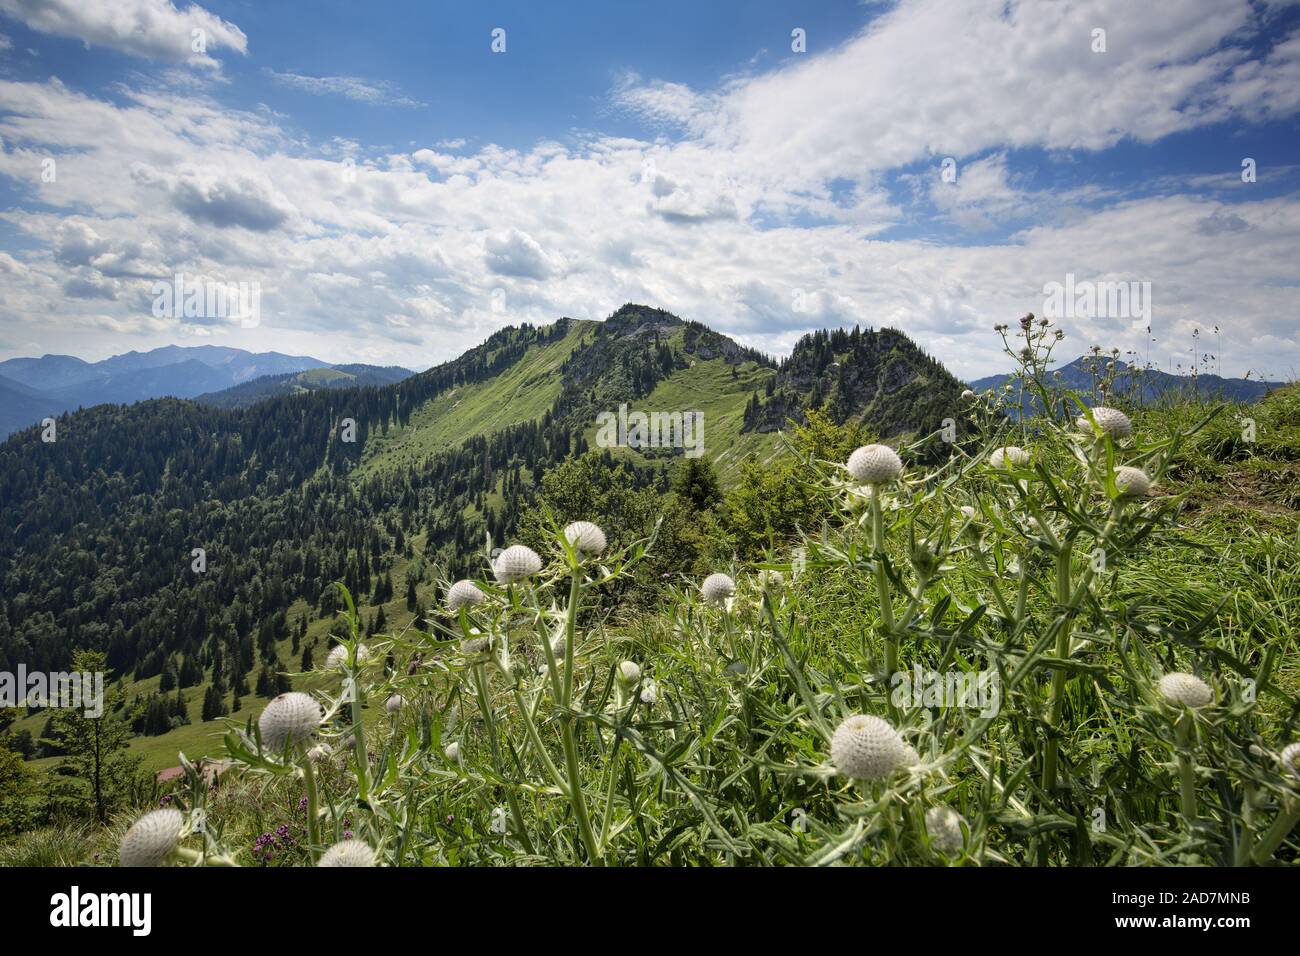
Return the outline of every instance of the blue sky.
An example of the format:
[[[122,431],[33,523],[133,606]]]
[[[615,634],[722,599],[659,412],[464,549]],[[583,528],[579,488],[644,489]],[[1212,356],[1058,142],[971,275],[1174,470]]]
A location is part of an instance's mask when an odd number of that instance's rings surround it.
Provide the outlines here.
[[[1300,364],[1296,341],[1300,228],[1300,5],[1280,0],[1012,3],[971,0],[901,0],[895,3],[210,3],[179,8],[164,0],[0,0],[0,357],[61,351],[92,358],[165,344],[221,344],[421,367],[452,357],[504,324],[602,317],[629,299],[663,306],[777,354],[812,327],[898,325],[965,377],[1002,368],[991,325],[1043,307],[1047,282],[1151,284],[1149,313],[1073,315],[1066,322],[1073,355],[1094,343],[1139,349],[1151,321],[1162,367],[1175,367],[1194,328],[1225,327],[1223,370],[1293,378]],[[155,284],[179,273],[221,283],[257,283],[258,317],[157,315]],[[491,51],[493,29],[505,29],[505,53]],[[793,29],[805,31],[806,50],[792,50]],[[1254,182],[1242,182],[1243,160],[1254,160]],[[203,30],[204,51],[191,50],[192,29]]]

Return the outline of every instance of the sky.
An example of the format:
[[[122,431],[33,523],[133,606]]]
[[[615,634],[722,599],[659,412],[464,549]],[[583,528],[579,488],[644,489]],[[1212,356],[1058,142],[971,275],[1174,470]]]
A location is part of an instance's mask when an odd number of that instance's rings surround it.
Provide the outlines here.
[[[1227,374],[1287,380],[1300,376],[1300,4],[1286,0],[777,2],[308,2],[122,0],[0,0],[0,359],[56,352],[92,360],[157,346],[214,344],[421,369],[456,356],[504,325],[604,318],[627,301],[662,307],[779,357],[812,328],[896,326],[964,379],[1007,369],[993,326],[1031,312],[1060,320],[1067,360],[1094,345],[1118,348],[1176,372],[1197,359]],[[245,289],[242,308],[205,300],[187,312],[159,304],[198,283]]]

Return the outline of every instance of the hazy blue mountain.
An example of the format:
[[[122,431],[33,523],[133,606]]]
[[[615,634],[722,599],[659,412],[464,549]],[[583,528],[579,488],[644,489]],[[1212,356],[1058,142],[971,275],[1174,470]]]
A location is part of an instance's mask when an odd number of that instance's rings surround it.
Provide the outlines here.
[[[276,352],[254,353],[238,348],[208,345],[192,347],[167,346],[145,352],[132,351],[93,363],[69,355],[46,355],[36,358],[13,358],[0,363],[0,397],[4,404],[0,419],[0,435],[4,435],[62,411],[108,403],[122,404],[166,396],[185,398],[217,392],[268,376],[280,376],[327,367],[327,363],[308,356],[287,355]]]
[[[1285,383],[1239,378],[1229,378],[1205,374],[1195,377],[1171,374],[1154,369],[1139,370],[1143,399],[1148,402],[1167,397],[1190,395],[1194,392],[1204,397],[1252,403]],[[1081,357],[1060,368],[1060,382],[1063,387],[1086,393],[1092,390],[1093,376],[1085,367],[1086,355]],[[1000,389],[1008,382],[1016,384],[1019,376],[1003,374],[984,377],[968,382],[971,388],[980,392],[990,389]],[[1117,359],[1116,394],[1130,395],[1134,390],[1129,387],[1130,366]]]
[[[410,370],[397,366],[384,367],[361,364],[348,364],[309,369],[304,371],[277,375],[268,375],[222,390],[197,396],[194,401],[220,408],[242,408],[270,398],[327,388],[345,388],[390,385],[416,374]]]

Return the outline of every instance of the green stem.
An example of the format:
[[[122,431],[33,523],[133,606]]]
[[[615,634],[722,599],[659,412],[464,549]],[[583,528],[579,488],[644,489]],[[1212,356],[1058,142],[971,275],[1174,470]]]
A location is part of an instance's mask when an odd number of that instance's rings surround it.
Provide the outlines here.
[[[301,762],[301,768],[303,772],[308,804],[306,809],[307,815],[309,842],[308,850],[310,858],[313,863],[317,861],[321,844],[319,828],[319,802],[317,786],[311,759],[304,755]]]
[[[504,779],[495,719],[488,693],[486,673],[486,664],[477,663],[472,666],[472,671],[481,714],[484,720],[489,740],[493,766],[498,777]],[[517,799],[512,789],[506,789],[507,805],[524,848],[531,856],[534,852]]]
[[[1198,815],[1195,776],[1192,760],[1189,751],[1193,717],[1189,713],[1179,717],[1176,727],[1177,760],[1180,783],[1181,812],[1188,826],[1194,823]]]
[[[604,861],[588,813],[581,780],[576,741],[573,726],[573,713],[570,707],[574,650],[573,646],[577,615],[581,596],[581,571],[575,567],[572,576],[569,602],[566,612],[565,632],[566,636],[565,675],[560,715],[561,732],[568,778],[568,794],[581,837],[586,847],[590,863],[594,866],[604,866]]]
[[[883,514],[880,500],[879,485],[873,484],[871,488],[871,504],[873,555],[877,593],[880,606],[881,626],[884,647],[885,671],[887,677],[898,670],[898,647],[892,603],[890,584],[884,564],[885,551]]]
[[[1266,863],[1285,840],[1288,835],[1300,821],[1300,799],[1289,799],[1273,825],[1262,838],[1252,855],[1252,861],[1258,865]]]

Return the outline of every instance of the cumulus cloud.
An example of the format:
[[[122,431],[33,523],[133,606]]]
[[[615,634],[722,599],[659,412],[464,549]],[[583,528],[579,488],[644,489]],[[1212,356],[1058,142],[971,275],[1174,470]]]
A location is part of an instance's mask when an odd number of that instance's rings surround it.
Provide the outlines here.
[[[168,0],[0,0],[0,13],[20,21],[33,30],[81,40],[88,46],[106,47],[135,56],[168,62],[214,67],[218,64],[208,53],[211,48],[226,48],[242,54],[247,53],[247,36],[237,27],[194,3],[181,12]]]
[[[1293,259],[1300,237],[1300,199],[1282,189],[1231,188],[1219,170],[1123,187],[1034,190],[1015,167],[1018,149],[1073,155],[1231,120],[1247,123],[1294,116],[1291,38],[1254,54],[1256,13],[1248,0],[1180,0],[1157,8],[1108,0],[1068,6],[953,0],[901,0],[844,45],[700,91],[669,80],[630,78],[614,89],[612,105],[656,122],[648,139],[590,134],[518,149],[435,140],[398,149],[343,141],[306,142],[271,113],[234,109],[200,92],[122,86],[110,98],[85,95],[58,83],[0,82],[0,171],[19,198],[0,218],[23,241],[0,253],[0,326],[10,355],[62,349],[93,357],[197,335],[246,347],[299,351],[330,360],[426,365],[452,357],[505,324],[602,317],[627,300],[652,303],[703,321],[771,353],[785,352],[806,330],[836,324],[897,325],[964,377],[985,374],[1005,365],[990,325],[1042,307],[1044,284],[1066,278],[1152,281],[1155,326],[1162,343],[1190,341],[1191,328],[1217,322],[1224,330],[1224,369],[1288,372],[1297,307]],[[175,273],[261,284],[261,326],[251,329],[183,324],[148,313],[149,287]],[[1131,321],[1102,317],[1068,322],[1071,344],[1138,344]],[[918,238],[901,227],[937,215],[975,237],[954,243]],[[1091,28],[1108,23],[1109,53],[1090,52]],[[47,155],[58,158],[58,181],[44,182],[36,172]],[[939,164],[948,155],[958,160],[957,180],[942,184]],[[899,176],[913,178],[910,203],[889,190]]]

